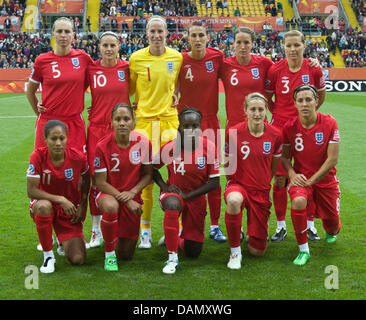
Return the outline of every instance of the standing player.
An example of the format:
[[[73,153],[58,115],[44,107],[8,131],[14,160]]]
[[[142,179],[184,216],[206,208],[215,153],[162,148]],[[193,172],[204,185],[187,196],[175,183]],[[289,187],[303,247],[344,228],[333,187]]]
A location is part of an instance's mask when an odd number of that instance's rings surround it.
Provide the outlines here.
[[[271,60],[263,56],[251,54],[255,38],[255,34],[250,28],[240,27],[234,32],[234,44],[235,56],[226,58],[221,73],[221,77],[225,90],[225,102],[227,118],[226,130],[241,122],[246,121],[247,117],[243,107],[246,96],[251,93],[256,92],[266,95],[265,90],[265,82],[268,70],[274,64]]]
[[[114,33],[109,31],[103,33],[99,39],[99,48],[102,58],[98,60],[93,64],[88,66],[87,75],[91,93],[91,105],[88,118],[89,122],[87,130],[87,151],[90,170],[92,177],[92,186],[89,198],[90,211],[92,218],[92,235],[89,244],[90,247],[98,247],[102,237],[100,227],[101,215],[95,205],[95,198],[98,192],[95,186],[94,171],[93,163],[95,154],[96,143],[105,135],[113,131],[110,124],[111,110],[116,104],[121,102],[130,104],[129,95],[129,63],[116,58],[120,48],[119,37]]]
[[[142,206],[141,190],[152,181],[152,167],[151,144],[147,138],[133,130],[135,122],[132,108],[127,103],[118,103],[112,110],[111,123],[115,130],[99,141],[96,148],[94,164],[96,185],[100,192],[97,197],[96,201],[102,216],[101,226],[103,235],[105,252],[105,271],[117,271],[118,267],[115,250],[115,239],[118,238],[117,247],[117,256],[122,259],[128,260],[133,257],[139,235]]]
[[[27,90],[27,98],[32,108],[38,117],[36,124],[35,137],[35,148],[41,147],[45,146],[43,135],[43,128],[46,122],[51,119],[55,119],[63,121],[68,128],[68,142],[69,146],[85,152],[86,144],[85,124],[81,114],[84,108],[84,93],[86,89],[86,70],[89,64],[93,63],[92,59],[82,50],[72,49],[71,45],[74,38],[73,23],[67,18],[61,17],[54,22],[52,35],[55,40],[56,46],[54,51],[41,54],[36,60],[29,80],[29,84]],[[39,102],[36,93],[40,85],[42,85],[42,98]]]
[[[300,253],[293,262],[296,265],[304,265],[310,257],[307,235],[307,211],[315,212],[315,217],[322,219],[322,223],[326,233],[326,241],[330,243],[335,242],[341,227],[340,218],[340,199],[339,182],[336,176],[336,166],[338,159],[340,138],[336,121],[332,116],[320,113],[316,111],[319,105],[317,89],[310,85],[301,85],[294,90],[293,97],[298,112],[298,116],[286,124],[283,130],[284,140],[283,157],[282,161],[284,169],[288,171],[290,180],[289,189],[291,200],[291,216]],[[311,200],[316,208],[309,206]],[[295,161],[291,166],[291,157]]]
[[[165,241],[169,256],[168,260],[162,271],[167,274],[174,274],[178,265],[178,247],[180,247],[187,256],[196,258],[200,255],[204,239],[204,226],[207,204],[205,194],[219,187],[219,162],[216,156],[215,145],[210,141],[201,137],[201,125],[202,115],[199,110],[192,108],[185,108],[179,115],[180,124],[178,137],[161,148],[159,156],[160,162],[154,160],[154,179],[161,189],[160,200],[161,207],[164,211],[164,227]],[[168,174],[168,180],[164,183],[158,169],[167,164]],[[179,214],[182,215],[182,232],[179,238]]]
[[[293,92],[296,87],[302,84],[312,84],[317,88],[318,96],[318,104],[317,108],[319,108],[323,102],[326,94],[324,78],[320,66],[312,67],[311,62],[303,56],[305,48],[305,38],[303,34],[296,30],[288,31],[284,36],[284,46],[286,58],[273,65],[268,72],[266,89],[269,94],[275,94],[275,99],[273,107],[271,124],[281,129],[287,121],[297,116],[297,111],[292,98]],[[274,241],[282,241],[287,235],[285,218],[287,206],[287,192],[286,188],[288,181],[287,173],[280,164],[276,174],[273,189],[273,199],[275,211],[277,219],[277,226],[276,233],[270,238]],[[313,217],[309,216],[308,225],[308,235],[310,240],[319,240],[314,224]]]
[[[84,264],[86,257],[86,252],[83,233],[83,223],[86,214],[88,194],[90,185],[90,180],[87,160],[84,154],[74,148],[66,147],[68,134],[66,125],[59,120],[49,120],[44,127],[44,136],[47,147],[42,147],[34,150],[31,156],[27,173],[27,188],[28,196],[32,199],[30,203],[31,216],[35,222],[40,242],[43,248],[44,258],[43,264],[39,270],[43,273],[54,273],[56,260],[52,248],[52,227],[55,232],[58,240],[63,247],[66,257],[72,264],[79,265]]]
[[[224,54],[219,50],[205,47],[209,40],[206,27],[199,21],[194,21],[188,30],[188,41],[192,51],[183,53],[183,61],[181,70],[179,76],[179,85],[180,97],[178,107],[178,112],[180,112],[187,106],[193,107],[200,110],[202,114],[202,133],[216,145],[216,149],[220,154],[221,150],[220,122],[217,115],[219,104],[219,73],[223,62]],[[221,207],[221,186],[215,189],[207,195],[210,211],[211,223],[209,237],[219,242],[224,242],[226,239],[219,227],[219,222]]]
[[[168,32],[166,21],[161,16],[152,16],[147,24],[146,29],[149,46],[132,53],[130,60],[130,95],[135,94],[136,118],[137,118],[135,130],[145,135],[152,143],[154,153],[158,152],[161,145],[175,138],[179,124],[176,107],[177,101],[177,97],[174,93],[177,87],[178,77],[182,62],[182,55],[177,51],[165,46],[165,43]],[[139,248],[144,249],[150,249],[152,241],[151,232],[151,222],[153,199],[152,200],[153,184],[152,184],[143,189],[142,196],[144,200],[143,211],[141,219],[141,236]]]
[[[227,131],[227,144],[225,148],[227,160],[225,165],[228,175],[228,180],[224,197],[227,204],[225,220],[231,251],[230,259],[227,265],[230,269],[241,269],[242,254],[240,246],[243,208],[247,208],[247,235],[249,236],[248,245],[249,252],[254,256],[261,256],[265,253],[268,234],[268,225],[271,203],[270,197],[271,181],[276,171],[281,157],[282,147],[281,131],[265,122],[267,110],[267,99],[259,93],[251,93],[246,98],[244,106],[248,121],[240,123]]]

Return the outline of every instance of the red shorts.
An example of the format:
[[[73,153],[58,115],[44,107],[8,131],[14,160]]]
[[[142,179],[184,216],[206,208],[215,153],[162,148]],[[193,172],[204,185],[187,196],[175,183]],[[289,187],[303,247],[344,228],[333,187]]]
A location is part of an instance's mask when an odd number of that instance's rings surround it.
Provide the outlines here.
[[[205,195],[193,199],[183,200],[178,194],[174,193],[161,193],[159,197],[160,204],[162,207],[162,202],[165,197],[170,196],[175,196],[179,198],[181,202],[182,210],[182,223],[183,229],[180,237],[186,240],[190,240],[203,243],[204,242],[204,238],[205,218],[207,214],[206,208],[207,204]]]
[[[70,117],[64,117],[66,118],[58,117],[54,117],[46,115],[40,114],[36,122],[35,139],[35,149],[41,147],[45,147],[47,146],[44,140],[44,127],[48,120],[59,120],[63,122],[67,127],[68,131],[68,135],[67,146],[75,148],[83,152],[86,152],[86,135],[85,124],[83,118],[81,114]]]
[[[308,212],[316,218],[322,219],[326,231],[334,231],[339,224],[340,218],[340,192],[338,183],[327,187],[320,187],[315,185],[306,188],[293,186],[289,187],[289,193],[291,201],[295,198],[301,196],[307,199],[308,203]],[[327,230],[327,227],[332,228],[331,230]]]
[[[270,214],[270,210],[272,203],[270,197],[270,191],[261,191],[247,190],[244,186],[234,183],[230,184],[229,182],[224,193],[224,197],[225,201],[228,194],[232,192],[237,192],[241,193],[243,197],[243,201],[241,209],[242,211],[245,207],[247,211],[247,235],[263,241],[265,245],[268,235],[268,223]],[[263,248],[256,248],[264,251],[265,246]]]
[[[130,211],[125,204],[119,202],[118,220],[117,237],[120,238],[125,238],[137,241],[139,237],[141,214],[135,214]],[[138,194],[132,199],[141,204],[143,204],[143,200],[139,194]],[[106,195],[100,191],[96,198],[96,205],[102,197]]]
[[[66,215],[61,206],[53,203],[52,206],[52,214],[53,220],[52,224],[58,240],[61,245],[63,242],[75,237],[84,239],[83,230],[83,222],[86,215],[86,210],[85,212],[83,221],[77,224],[71,224],[71,216]],[[33,206],[38,200],[30,200],[30,214],[32,219],[34,220]]]
[[[111,126],[98,124],[95,124],[91,122],[88,124],[86,146],[88,161],[91,174],[94,175],[94,160],[97,142],[107,134],[111,132]]]

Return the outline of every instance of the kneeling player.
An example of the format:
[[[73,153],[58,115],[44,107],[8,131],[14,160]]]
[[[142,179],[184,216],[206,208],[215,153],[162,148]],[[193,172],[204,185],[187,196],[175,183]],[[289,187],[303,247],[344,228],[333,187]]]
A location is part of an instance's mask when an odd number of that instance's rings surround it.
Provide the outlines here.
[[[336,120],[330,116],[315,111],[318,104],[318,95],[316,89],[310,85],[301,85],[295,89],[293,96],[298,112],[298,117],[288,122],[284,128],[284,145],[282,162],[290,177],[289,193],[291,198],[291,216],[300,253],[293,262],[296,265],[304,265],[308,260],[310,256],[306,230],[307,226],[307,211],[311,210],[315,217],[322,219],[323,226],[326,232],[326,242],[335,242],[341,227],[339,215],[340,197],[339,184],[336,174],[336,166],[338,159],[340,138]],[[295,163],[291,164],[290,153]]]
[[[118,103],[112,110],[111,122],[114,131],[103,138],[97,144],[94,163],[96,185],[99,191],[96,201],[98,208],[102,214],[101,226],[105,250],[105,271],[117,271],[118,267],[115,249],[115,239],[118,238],[117,247],[117,256],[127,261],[133,257],[139,235],[142,206],[141,190],[152,182],[152,159],[151,155],[152,149],[151,144],[148,139],[133,130],[135,123],[132,107],[125,103]]]
[[[47,147],[38,148],[32,153],[27,174],[27,188],[28,196],[32,199],[30,205],[31,215],[35,222],[39,238],[44,254],[44,262],[40,269],[42,273],[54,273],[56,261],[52,249],[52,227],[53,227],[58,240],[63,247],[67,259],[73,264],[80,265],[84,263],[86,258],[86,252],[83,231],[83,224],[87,208],[87,201],[90,182],[87,159],[83,153],[73,148],[66,147],[67,139],[67,128],[63,122],[56,120],[49,120],[44,127],[44,136]]]
[[[242,256],[240,244],[243,208],[247,209],[247,235],[249,236],[248,247],[250,253],[255,256],[261,256],[265,253],[268,234],[268,221],[270,213],[271,202],[270,197],[271,181],[277,169],[282,150],[282,138],[279,130],[264,121],[267,110],[267,99],[259,93],[252,93],[247,96],[244,103],[244,109],[247,116],[247,122],[242,122],[229,129],[226,140],[225,151],[226,160],[225,165],[228,180],[224,196],[227,206],[225,220],[231,251],[230,259],[227,265],[230,269],[241,269]]]
[[[161,206],[164,211],[164,229],[165,241],[169,257],[163,272],[167,274],[175,273],[178,263],[178,246],[187,256],[196,258],[201,254],[204,238],[204,223],[207,212],[205,194],[219,187],[219,162],[216,156],[215,145],[207,139],[200,137],[202,115],[199,110],[192,108],[186,108],[179,113],[179,121],[178,138],[169,142],[162,147],[154,163],[154,181],[161,187],[160,202]],[[164,182],[158,169],[167,164],[168,174],[168,181]],[[179,214],[182,214],[182,232],[179,238]]]

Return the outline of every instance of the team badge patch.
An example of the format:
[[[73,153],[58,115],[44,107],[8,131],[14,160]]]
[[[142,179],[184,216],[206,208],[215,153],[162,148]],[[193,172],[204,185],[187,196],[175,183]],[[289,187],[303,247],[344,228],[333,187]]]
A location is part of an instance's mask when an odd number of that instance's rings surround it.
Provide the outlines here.
[[[271,148],[271,142],[263,142],[263,154],[267,154],[266,155],[270,154]]]
[[[205,63],[206,67],[206,71],[209,73],[213,72],[214,70],[214,66],[212,61],[208,61],[206,62]]]
[[[100,166],[100,158],[99,157],[95,157],[94,160],[94,166],[95,168],[99,168]]]
[[[167,62],[167,69],[169,74],[173,73],[174,69],[174,63],[172,62]]]
[[[140,163],[141,159],[140,152],[139,150],[136,150],[131,152],[132,162],[134,164],[136,164]]]
[[[309,75],[305,74],[307,75],[302,75],[302,80],[303,84],[308,84],[310,80],[310,79]]]
[[[319,145],[321,145],[325,142],[323,141],[324,137],[323,132],[316,132],[315,135],[316,144]]]
[[[117,72],[118,76],[118,80],[121,81],[125,81],[125,72],[122,70],[118,70]]]
[[[71,168],[67,169],[65,169],[64,172],[66,180],[69,181],[73,180],[73,169]]]
[[[206,160],[205,157],[197,157],[197,161],[198,169],[204,169],[206,164]]]
[[[73,66],[74,69],[79,69],[80,67],[79,59],[77,58],[71,58],[71,59]]]
[[[252,75],[254,80],[258,80],[260,78],[259,69],[257,68],[253,68],[251,69],[251,73]]]

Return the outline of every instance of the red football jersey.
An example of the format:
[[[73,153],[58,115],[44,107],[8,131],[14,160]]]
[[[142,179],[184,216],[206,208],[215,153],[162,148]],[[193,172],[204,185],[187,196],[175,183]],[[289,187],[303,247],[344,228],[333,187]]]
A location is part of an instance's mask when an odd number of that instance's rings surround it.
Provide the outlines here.
[[[44,113],[46,115],[58,117],[70,117],[82,113],[84,106],[84,93],[87,87],[86,72],[88,65],[94,63],[88,54],[81,50],[76,49],[72,49],[68,55],[62,56],[58,56],[51,52],[41,54],[36,60],[29,80],[35,83],[41,83],[42,87],[42,102],[46,109]]]
[[[119,147],[116,142],[114,132],[110,133],[99,141],[96,148],[94,163],[94,170],[96,173],[101,172],[107,172],[107,182],[121,192],[131,190],[140,181],[143,175],[142,165],[152,163],[152,146],[149,140],[141,134],[133,131],[130,134],[131,143],[128,147],[124,148]]]
[[[320,67],[310,67],[308,59],[304,58],[302,66],[300,70],[296,72],[290,72],[287,62],[287,59],[283,59],[272,66],[268,72],[266,86],[266,91],[275,94],[275,98],[272,115],[272,120],[275,119],[280,122],[283,123],[298,116],[298,112],[294,104],[293,93],[296,87],[305,84],[310,84],[314,86],[319,90],[325,90],[325,80],[322,71]]]
[[[262,136],[258,137],[254,137],[249,131],[247,122],[243,122],[227,130],[227,135],[225,149],[226,156],[230,159],[230,163],[231,169],[235,172],[230,177],[230,181],[236,183],[240,184],[249,189],[254,190],[270,190],[271,186],[272,174],[271,163],[272,165],[272,157],[281,157],[282,153],[282,138],[280,130],[265,122],[265,130]]]
[[[231,127],[241,122],[246,121],[247,117],[244,111],[244,101],[247,95],[254,92],[264,93],[267,73],[269,69],[273,64],[272,60],[260,55],[253,55],[252,53],[250,63],[245,66],[239,64],[236,57],[229,57],[224,60],[224,62],[221,73],[221,77],[225,90],[225,102],[228,125],[226,126]]]
[[[183,52],[183,61],[179,76],[179,82],[180,98],[178,108],[178,112],[181,112],[186,106],[193,107],[200,110],[204,118],[208,116],[216,116],[218,112],[219,102],[219,84],[218,82],[220,69],[223,63],[224,55],[221,51],[211,48],[207,48],[206,53],[204,58],[199,60],[192,59],[187,52]]]
[[[215,145],[208,140],[200,137],[199,139],[199,143],[195,151],[185,151],[182,155],[178,149],[176,139],[169,142],[164,145],[154,159],[154,167],[159,168],[167,164],[168,172],[168,179],[166,183],[169,185],[176,185],[185,193],[195,190],[208,182],[209,178],[217,177],[220,176],[220,165],[216,153]]]
[[[309,179],[313,174],[319,170],[327,158],[327,149],[329,143],[340,143],[340,137],[336,120],[332,116],[320,113],[317,113],[317,122],[312,128],[307,129],[302,126],[298,117],[286,123],[283,130],[284,145],[291,145],[291,155],[294,159],[293,167],[296,173],[304,174]],[[336,169],[334,166],[329,173],[316,183],[317,186],[325,186],[337,183],[336,173]]]
[[[81,192],[79,184],[82,175],[86,174],[88,171],[88,163],[85,155],[81,152],[73,148],[65,148],[65,159],[62,165],[56,167],[52,162],[50,158],[48,148],[46,147],[35,149],[31,155],[27,172],[27,177],[39,178],[40,182],[39,189],[51,194],[63,196],[73,203],[76,207],[80,203],[81,197]]]
[[[89,114],[89,121],[95,123],[108,125],[111,121],[111,111],[116,104],[120,102],[124,102],[130,104],[129,95],[129,66],[128,62],[118,59],[115,67],[105,67],[101,66],[99,58],[96,62],[89,66],[87,71],[89,84],[91,92],[92,100],[91,110]]]

